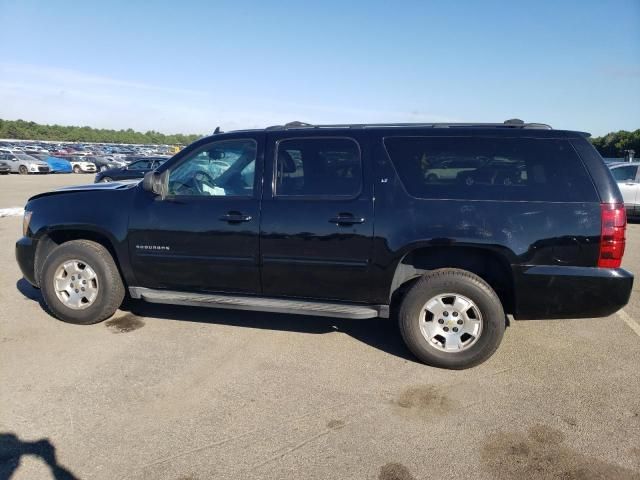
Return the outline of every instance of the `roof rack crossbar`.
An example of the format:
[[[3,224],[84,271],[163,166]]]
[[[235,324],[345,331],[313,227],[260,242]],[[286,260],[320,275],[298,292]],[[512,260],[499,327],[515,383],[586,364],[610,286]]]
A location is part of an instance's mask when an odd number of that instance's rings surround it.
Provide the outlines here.
[[[499,128],[522,129],[552,129],[551,125],[540,123],[527,123],[510,120],[503,123],[381,123],[359,124],[320,124],[316,125],[299,122],[293,122],[283,125],[268,126],[265,130],[315,129],[346,128],[360,129],[373,128],[396,128],[400,127],[431,128]]]

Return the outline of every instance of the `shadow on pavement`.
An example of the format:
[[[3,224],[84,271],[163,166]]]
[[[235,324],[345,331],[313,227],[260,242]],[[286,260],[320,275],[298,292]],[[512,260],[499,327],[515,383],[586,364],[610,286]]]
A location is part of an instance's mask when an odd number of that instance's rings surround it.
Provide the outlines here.
[[[141,317],[184,321],[280,331],[286,331],[310,334],[324,334],[334,332],[340,332],[377,349],[412,362],[417,362],[405,345],[401,337],[397,322],[392,319],[377,318],[358,320],[339,318],[281,314],[273,313],[219,309],[158,304],[153,304],[142,301],[127,299],[120,309]],[[28,299],[39,302],[40,306],[47,312],[39,290],[33,287],[22,278],[15,286]]]
[[[32,442],[20,440],[14,433],[4,432],[0,432],[0,480],[10,479],[15,472],[19,467],[22,456],[29,455],[40,459],[45,462],[49,468],[54,479],[59,480],[77,480],[77,477],[66,468],[58,463],[56,456],[56,449],[48,439],[43,439]]]

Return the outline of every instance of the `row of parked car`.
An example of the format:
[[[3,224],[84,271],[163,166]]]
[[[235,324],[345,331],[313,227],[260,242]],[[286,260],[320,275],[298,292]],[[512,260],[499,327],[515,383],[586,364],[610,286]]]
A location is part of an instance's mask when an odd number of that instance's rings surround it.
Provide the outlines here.
[[[0,153],[0,174],[18,173],[18,174],[85,173],[98,174],[99,176],[96,181],[109,181],[142,177],[146,172],[155,168],[169,157],[165,156],[144,157],[132,156],[121,159],[115,159],[93,156],[76,156],[70,155],[62,156],[53,156],[49,154]]]
[[[76,173],[85,173],[98,174],[114,170],[109,174],[100,176],[100,181],[108,181],[126,178],[135,178],[156,167],[158,163],[170,157],[179,148],[175,146],[161,145],[129,145],[95,144],[90,145],[78,144],[42,143],[15,141],[0,141],[0,174],[16,173],[21,174]]]

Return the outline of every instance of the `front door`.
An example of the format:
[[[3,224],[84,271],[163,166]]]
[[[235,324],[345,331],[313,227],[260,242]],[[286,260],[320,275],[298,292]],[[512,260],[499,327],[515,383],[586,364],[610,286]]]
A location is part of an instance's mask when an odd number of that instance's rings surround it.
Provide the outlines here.
[[[258,251],[259,242],[261,163],[264,140],[264,133],[227,135],[220,139],[186,150],[161,167],[160,171],[169,170],[166,198],[161,198],[139,188],[131,214],[129,233],[129,250],[138,286],[142,287],[179,290],[258,294],[260,290]]]
[[[331,299],[367,302],[370,290],[368,281],[373,233],[373,200],[365,179],[367,171],[363,162],[367,147],[360,136],[336,137],[328,133],[324,136],[305,137],[304,130],[270,133],[265,164],[265,192],[263,196],[261,230],[262,286],[264,295],[321,299]]]

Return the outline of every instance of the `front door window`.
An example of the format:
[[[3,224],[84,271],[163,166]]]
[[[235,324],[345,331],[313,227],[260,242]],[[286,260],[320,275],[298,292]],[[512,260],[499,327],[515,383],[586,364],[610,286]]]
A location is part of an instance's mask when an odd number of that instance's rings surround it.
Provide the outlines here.
[[[256,141],[249,139],[219,141],[202,147],[186,157],[176,166],[170,170],[168,185],[168,192],[170,196],[233,196],[247,197],[253,195],[255,166],[257,146]]]

